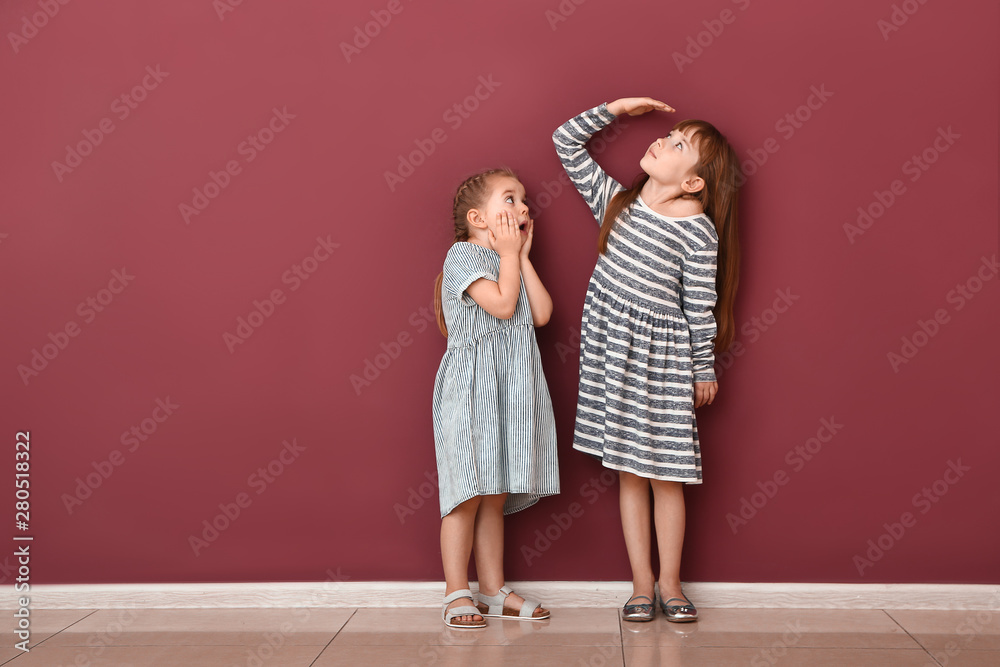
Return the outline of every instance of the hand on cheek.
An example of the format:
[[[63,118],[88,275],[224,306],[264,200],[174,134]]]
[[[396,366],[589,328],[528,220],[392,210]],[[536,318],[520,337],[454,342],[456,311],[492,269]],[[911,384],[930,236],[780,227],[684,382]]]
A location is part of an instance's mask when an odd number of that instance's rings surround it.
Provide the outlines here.
[[[491,243],[495,251],[502,257],[510,255],[517,255],[521,250],[523,239],[518,228],[517,222],[505,210],[496,214],[496,221],[489,229]]]

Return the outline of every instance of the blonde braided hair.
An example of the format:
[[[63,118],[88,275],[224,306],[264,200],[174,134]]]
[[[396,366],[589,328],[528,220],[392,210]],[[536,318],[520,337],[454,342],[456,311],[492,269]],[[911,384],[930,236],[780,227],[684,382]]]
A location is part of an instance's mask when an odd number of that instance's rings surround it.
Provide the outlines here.
[[[497,176],[513,178],[517,179],[517,175],[508,168],[502,167],[484,171],[473,175],[464,180],[458,188],[454,198],[453,205],[454,243],[468,241],[470,237],[467,218],[469,211],[484,205],[490,193],[489,187],[491,178]],[[434,295],[434,307],[438,325],[442,334],[447,337],[448,334],[443,312],[442,297],[443,271],[438,276],[435,282]]]

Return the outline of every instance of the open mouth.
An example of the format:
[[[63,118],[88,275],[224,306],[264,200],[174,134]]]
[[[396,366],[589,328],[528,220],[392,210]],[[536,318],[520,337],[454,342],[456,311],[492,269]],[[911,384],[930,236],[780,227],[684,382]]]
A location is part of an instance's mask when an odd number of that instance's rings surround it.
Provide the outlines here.
[[[524,232],[528,231],[527,230],[527,221],[520,223],[518,226],[519,231]]]

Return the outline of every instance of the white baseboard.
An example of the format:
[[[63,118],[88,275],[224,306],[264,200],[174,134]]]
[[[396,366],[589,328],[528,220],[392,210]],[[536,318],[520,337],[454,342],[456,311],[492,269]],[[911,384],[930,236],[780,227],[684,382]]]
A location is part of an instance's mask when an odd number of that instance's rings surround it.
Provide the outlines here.
[[[405,607],[438,607],[445,591],[443,582],[329,582],[248,583],[35,585],[28,593],[31,609],[164,608]],[[699,607],[869,609],[933,609],[1000,610],[1000,585],[936,584],[831,584],[694,582],[683,584],[686,593]],[[509,582],[520,594],[543,601],[549,609],[572,607],[619,607],[631,592],[631,582]],[[10,585],[1,589],[0,608],[16,608],[19,595]]]

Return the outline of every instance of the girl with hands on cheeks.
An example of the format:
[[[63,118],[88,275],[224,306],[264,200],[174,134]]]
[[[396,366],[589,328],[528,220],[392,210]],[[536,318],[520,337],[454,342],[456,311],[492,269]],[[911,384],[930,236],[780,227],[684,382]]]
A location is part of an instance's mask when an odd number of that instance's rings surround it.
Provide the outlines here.
[[[681,590],[680,564],[685,522],[683,485],[702,482],[700,446],[694,410],[713,403],[718,389],[714,369],[714,354],[726,350],[734,337],[733,304],[737,286],[739,255],[737,224],[738,158],[724,137],[711,123],[684,119],[651,144],[639,160],[640,173],[627,188],[599,167],[585,147],[591,136],[623,114],[672,113],[673,107],[650,97],[622,98],[581,113],[555,130],[553,140],[563,166],[600,225],[598,240],[599,257],[588,287],[581,330],[580,385],[573,447],[599,459],[604,467],[619,471],[621,520],[633,578],[633,594],[621,612],[625,621],[650,621],[654,616],[657,583],[662,611],[670,622],[696,621],[698,611]],[[655,577],[651,563],[651,522],[655,527],[660,569]]]
[[[538,603],[521,597],[506,586],[503,571],[503,516],[534,505],[540,497],[559,493],[554,417],[533,327],[545,325],[552,314],[552,301],[528,258],[534,235],[523,186],[509,169],[493,169],[468,178],[457,190],[453,205],[454,238],[435,286],[435,306],[439,327],[449,342],[436,376],[432,404],[441,513],[441,549],[447,589],[442,614],[446,626],[458,628],[482,628],[488,617],[539,621],[551,615]],[[478,596],[469,589],[468,564],[473,553],[479,578]]]

